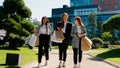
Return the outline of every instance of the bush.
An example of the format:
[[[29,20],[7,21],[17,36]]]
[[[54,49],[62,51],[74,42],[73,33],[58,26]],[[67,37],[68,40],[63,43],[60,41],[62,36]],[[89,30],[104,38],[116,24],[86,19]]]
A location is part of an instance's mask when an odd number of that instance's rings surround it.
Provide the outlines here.
[[[21,37],[12,33],[11,33],[9,37],[9,47],[12,48],[21,47],[25,42],[25,40],[23,39],[21,39]]]
[[[98,48],[102,47],[103,43],[103,40],[100,38],[93,38],[92,41],[93,43],[92,48]]]
[[[109,45],[111,44],[107,42],[104,42],[102,47],[104,48],[108,48],[108,44]]]
[[[120,45],[112,45],[115,49],[120,48]]]

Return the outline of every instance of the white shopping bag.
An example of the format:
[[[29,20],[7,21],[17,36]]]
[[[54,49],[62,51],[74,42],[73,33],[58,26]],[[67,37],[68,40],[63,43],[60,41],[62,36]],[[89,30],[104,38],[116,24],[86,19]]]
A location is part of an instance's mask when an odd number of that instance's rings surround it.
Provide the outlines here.
[[[37,39],[37,36],[34,34],[32,34],[29,41],[28,42],[29,45],[33,47],[33,45],[34,47]]]

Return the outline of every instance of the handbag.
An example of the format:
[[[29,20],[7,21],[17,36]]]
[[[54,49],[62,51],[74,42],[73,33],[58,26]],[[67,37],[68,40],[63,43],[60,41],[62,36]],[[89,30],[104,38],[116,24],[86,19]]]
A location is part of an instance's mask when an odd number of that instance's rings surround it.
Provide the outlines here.
[[[65,38],[62,31],[56,31],[56,39],[59,41],[66,39]]]
[[[93,42],[92,42],[90,38],[89,40],[89,38],[85,36],[85,37],[82,38],[81,43],[81,49],[82,51],[86,51],[90,50]]]
[[[36,41],[37,37],[35,34],[32,34],[28,42],[28,45],[32,46],[31,47],[35,46]]]
[[[39,36],[37,36],[35,44],[35,46],[39,46]]]

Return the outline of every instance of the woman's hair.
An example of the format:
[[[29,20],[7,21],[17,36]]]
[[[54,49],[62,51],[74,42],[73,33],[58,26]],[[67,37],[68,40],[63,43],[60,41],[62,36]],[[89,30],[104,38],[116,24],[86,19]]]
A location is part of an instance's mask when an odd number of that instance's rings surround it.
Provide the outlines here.
[[[77,17],[76,15],[75,20],[77,20],[79,25],[82,25],[82,20],[78,15]]]
[[[43,19],[46,18],[47,20],[45,25],[47,25],[48,21],[49,22],[47,18],[48,17],[43,16],[41,20],[42,24],[41,22],[41,27],[43,24]]]
[[[46,21],[47,19],[45,26],[46,24],[46,32],[48,32],[47,25],[49,21],[48,20],[46,16],[43,16],[41,22],[42,22],[40,26],[41,28],[43,24],[43,19],[46,18]]]
[[[58,26],[61,30],[63,27],[61,23],[58,23],[56,26],[55,30],[59,30],[57,28]]]
[[[63,17],[66,15],[68,18],[68,13],[64,12],[66,13],[63,13],[61,17],[61,18],[63,22]]]

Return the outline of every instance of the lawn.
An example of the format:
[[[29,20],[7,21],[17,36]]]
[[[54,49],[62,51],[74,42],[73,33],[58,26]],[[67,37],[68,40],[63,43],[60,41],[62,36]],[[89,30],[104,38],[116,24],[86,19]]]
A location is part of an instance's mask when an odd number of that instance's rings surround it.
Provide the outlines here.
[[[26,47],[23,47],[13,50],[6,48],[0,48],[0,68],[18,68],[25,64],[35,60],[37,60],[37,51],[35,51],[31,50]],[[6,53],[10,53],[21,54],[22,56],[22,61],[20,65],[16,67],[15,66],[11,67],[10,67],[6,65],[5,66],[6,60]]]
[[[98,57],[102,58],[102,59],[110,61],[115,63],[120,64],[120,61],[117,60],[120,60],[120,49],[116,49],[108,50],[104,49],[106,50],[102,49],[104,51],[96,52],[89,53],[91,54]],[[101,50],[101,49],[100,48],[100,50]]]

